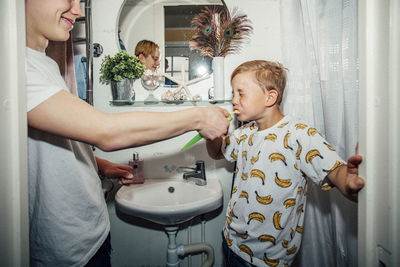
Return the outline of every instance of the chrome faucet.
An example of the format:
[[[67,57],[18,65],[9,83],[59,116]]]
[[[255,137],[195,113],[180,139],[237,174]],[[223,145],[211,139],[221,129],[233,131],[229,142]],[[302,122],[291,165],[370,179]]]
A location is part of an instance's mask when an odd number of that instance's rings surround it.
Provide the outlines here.
[[[191,180],[193,179],[197,185],[205,185],[207,184],[206,179],[205,168],[205,164],[203,160],[200,160],[196,161],[196,166],[195,168],[189,167],[180,167],[177,169],[181,170],[188,169],[192,171],[184,172],[183,175],[183,179],[186,180]]]

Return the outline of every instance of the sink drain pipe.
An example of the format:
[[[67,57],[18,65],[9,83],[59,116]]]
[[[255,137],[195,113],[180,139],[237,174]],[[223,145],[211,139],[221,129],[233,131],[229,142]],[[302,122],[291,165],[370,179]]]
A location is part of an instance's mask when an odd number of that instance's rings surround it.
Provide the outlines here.
[[[209,267],[213,266],[214,262],[214,252],[213,248],[210,244],[206,243],[197,243],[193,244],[183,245],[178,246],[177,251],[178,255],[180,256],[184,256],[188,254],[191,254],[203,252],[205,253],[207,257],[205,261],[202,263],[202,267]]]
[[[168,237],[167,265],[165,266],[170,267],[178,267],[180,261],[178,256],[185,256],[185,255],[204,252],[207,256],[206,260],[203,262],[202,267],[211,267],[214,262],[214,252],[213,247],[209,244],[204,242],[202,243],[198,243],[185,245],[181,245],[177,246],[176,241],[176,235],[179,227],[166,227],[165,231],[166,230]]]

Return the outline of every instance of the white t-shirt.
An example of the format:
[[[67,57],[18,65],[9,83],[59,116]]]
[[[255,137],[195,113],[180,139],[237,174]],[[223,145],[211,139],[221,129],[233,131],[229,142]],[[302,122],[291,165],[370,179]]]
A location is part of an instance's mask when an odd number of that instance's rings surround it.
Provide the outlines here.
[[[93,152],[89,145],[28,127],[29,196],[30,234],[30,246],[31,266],[84,266],[97,251],[108,235],[110,227],[107,208],[101,188],[101,182],[97,173],[97,166]],[[61,90],[69,91],[59,71],[57,63],[43,53],[27,48],[26,53],[27,107],[29,111]]]
[[[229,247],[238,255],[245,260],[257,266],[284,266],[290,265],[301,244],[307,188],[306,176],[320,185],[322,189],[328,190],[330,186],[324,179],[330,171],[344,163],[334,150],[316,130],[303,121],[286,116],[275,125],[267,129],[259,131],[254,121],[234,131],[231,135],[225,138],[222,145],[222,151],[226,159],[230,161],[237,161],[236,177],[234,182],[233,193],[226,212],[226,222],[224,228],[224,236]]]

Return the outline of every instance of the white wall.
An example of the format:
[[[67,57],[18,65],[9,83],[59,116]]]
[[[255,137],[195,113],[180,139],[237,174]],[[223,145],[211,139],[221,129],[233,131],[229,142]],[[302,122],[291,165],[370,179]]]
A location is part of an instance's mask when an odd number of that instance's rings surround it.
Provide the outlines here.
[[[232,165],[222,160],[217,162],[209,159],[203,142],[200,142],[190,149],[184,152],[179,151],[182,146],[197,133],[192,132],[169,140],[146,146],[109,153],[105,153],[97,149],[96,155],[118,163],[127,163],[133,151],[138,151],[145,163],[145,178],[165,178],[170,177],[181,179],[181,174],[166,171],[167,167],[171,169],[178,166],[192,166],[198,158],[206,161],[206,172],[208,179],[220,179],[224,192],[224,207],[217,215],[206,223],[206,239],[215,249],[216,262],[215,266],[220,266],[223,262],[220,248],[222,239],[221,232],[225,219],[225,208],[230,197],[232,177]],[[110,201],[109,207],[112,241],[115,251],[112,260],[113,266],[164,266],[166,262],[167,236],[159,226],[138,220],[133,220],[116,213],[113,201]],[[230,93],[229,78],[230,74],[235,67],[246,60],[259,59],[280,60],[280,33],[278,1],[266,0],[232,1],[226,1],[228,7],[238,6],[253,22],[254,32],[240,54],[226,57],[225,64],[226,92]],[[107,54],[115,54],[118,50],[117,34],[118,28],[117,24],[119,11],[122,0],[114,1],[112,5],[106,0],[93,1],[93,42],[103,44],[104,54],[100,57],[94,59],[94,104],[96,108],[109,113],[141,110],[158,111],[170,111],[189,107],[185,106],[158,105],[149,107],[141,105],[123,106],[113,106],[108,103],[111,98],[109,85],[99,84],[99,69],[102,58]],[[140,30],[135,28],[139,25],[134,26],[126,24],[121,28],[121,34],[127,41],[128,51],[133,50],[137,40],[143,39],[139,32],[148,32],[142,36],[158,41],[157,36],[150,38],[155,25],[147,24],[140,20]],[[192,242],[200,242],[200,224],[192,226]],[[186,244],[187,230],[183,229],[178,232],[177,242]],[[137,98],[143,99],[147,93],[141,89],[139,84],[135,84]],[[152,1],[142,0],[145,4],[165,2],[169,4],[178,3],[178,1]],[[200,266],[200,256],[192,256],[193,266]],[[160,9],[153,12],[151,7],[147,7],[146,11],[149,16],[152,12],[159,17]],[[124,19],[130,13],[134,15],[133,11],[124,11]],[[231,104],[226,104],[222,107],[231,109]],[[187,258],[183,262],[183,266],[187,266]],[[158,42],[163,48],[163,40]],[[203,90],[208,90],[206,83]],[[191,2],[186,0],[180,2]]]
[[[360,195],[358,216],[359,224],[358,232],[359,242],[359,266],[400,266],[400,226],[399,193],[400,189],[399,174],[399,153],[400,145],[398,139],[400,112],[399,108],[400,66],[400,1],[361,0],[359,4],[359,56],[360,62],[359,77],[360,87],[359,124],[360,155],[364,155],[364,163],[361,167],[361,176],[366,178],[366,186]]]
[[[0,73],[1,88],[0,93],[0,146],[1,150],[0,159],[0,242],[0,259],[2,266],[29,266],[28,198],[27,182],[27,133],[26,110],[25,69],[25,31],[24,0],[1,0],[0,5],[0,13],[2,24],[0,28],[0,56],[1,60]]]

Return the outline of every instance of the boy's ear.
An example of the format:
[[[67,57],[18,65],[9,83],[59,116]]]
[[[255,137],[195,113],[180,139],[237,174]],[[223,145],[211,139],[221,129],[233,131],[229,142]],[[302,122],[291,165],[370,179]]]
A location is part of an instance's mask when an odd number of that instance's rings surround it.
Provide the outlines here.
[[[279,94],[277,90],[273,89],[271,89],[267,91],[268,95],[268,96],[266,100],[266,103],[265,103],[267,107],[271,107],[274,106],[277,102]]]
[[[139,54],[138,57],[138,58],[140,62],[144,62],[144,60],[145,58],[143,54]]]

